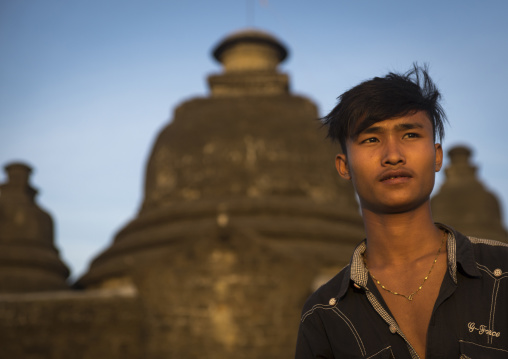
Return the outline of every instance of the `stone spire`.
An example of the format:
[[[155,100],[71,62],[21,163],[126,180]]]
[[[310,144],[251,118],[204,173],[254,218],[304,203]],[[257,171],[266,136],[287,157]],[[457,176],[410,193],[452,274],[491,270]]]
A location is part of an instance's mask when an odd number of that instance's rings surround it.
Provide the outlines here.
[[[484,238],[508,241],[507,233],[503,225],[500,205],[496,196],[486,189],[476,176],[477,168],[469,162],[472,152],[467,146],[457,146],[449,150],[448,155],[450,159],[450,165],[445,169],[446,179],[438,192],[431,200],[433,215],[436,221],[450,225],[464,234]]]
[[[286,48],[273,36],[261,31],[252,29],[237,32],[227,37],[219,43],[213,51],[213,55],[223,66],[224,73],[209,76],[208,80],[213,96],[235,96],[284,94],[288,92],[288,76],[278,72],[277,67],[288,55]]]
[[[50,215],[40,208],[35,202],[36,190],[29,185],[29,178],[32,168],[22,163],[12,163],[5,167],[8,177],[7,183],[0,185],[0,292],[4,293],[54,290],[67,288],[66,282],[69,272],[67,268],[60,259],[58,252],[53,243],[53,223]]]

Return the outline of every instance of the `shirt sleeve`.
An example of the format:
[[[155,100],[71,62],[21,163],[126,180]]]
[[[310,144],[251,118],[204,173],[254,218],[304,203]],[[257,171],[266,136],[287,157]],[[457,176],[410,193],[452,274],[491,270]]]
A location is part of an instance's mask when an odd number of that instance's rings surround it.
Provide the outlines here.
[[[318,315],[312,314],[304,319],[300,324],[297,342],[295,359],[334,359],[334,358],[325,328],[321,320]]]

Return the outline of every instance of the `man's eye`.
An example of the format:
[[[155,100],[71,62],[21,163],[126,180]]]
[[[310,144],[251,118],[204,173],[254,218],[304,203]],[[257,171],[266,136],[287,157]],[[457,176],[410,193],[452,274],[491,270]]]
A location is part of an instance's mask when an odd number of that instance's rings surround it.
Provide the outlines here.
[[[370,138],[368,138],[362,141],[362,143],[373,143],[378,141],[378,139],[374,137]]]
[[[404,135],[404,137],[409,138],[417,138],[420,136],[416,133],[408,133]]]

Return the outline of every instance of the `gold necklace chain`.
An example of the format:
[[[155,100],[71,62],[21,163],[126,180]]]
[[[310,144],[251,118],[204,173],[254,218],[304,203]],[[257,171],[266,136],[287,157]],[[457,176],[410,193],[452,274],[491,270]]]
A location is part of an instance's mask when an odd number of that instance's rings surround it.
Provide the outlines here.
[[[387,288],[383,285],[380,282],[371,272],[370,274],[371,276],[377,284],[378,285],[384,290],[394,295],[395,295],[403,297],[409,301],[412,301],[415,295],[420,291],[430,275],[436,263],[445,241],[446,236],[446,232],[444,232],[443,238],[440,246],[432,265],[427,275],[423,280],[423,281],[419,287],[413,292],[407,296],[403,294],[393,291]],[[367,270],[368,270],[367,264],[364,256],[363,258],[364,264]]]

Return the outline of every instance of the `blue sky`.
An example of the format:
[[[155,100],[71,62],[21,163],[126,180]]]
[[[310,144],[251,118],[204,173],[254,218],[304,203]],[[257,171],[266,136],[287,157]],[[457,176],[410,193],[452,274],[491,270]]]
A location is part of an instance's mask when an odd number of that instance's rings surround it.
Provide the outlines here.
[[[83,273],[93,257],[110,244],[116,232],[135,216],[141,202],[145,162],[158,131],[170,121],[175,106],[189,98],[207,95],[206,75],[221,71],[211,56],[211,49],[223,38],[232,32],[252,26],[272,33],[289,47],[290,57],[280,68],[291,76],[292,92],[312,98],[323,115],[333,107],[339,94],[365,79],[392,71],[406,71],[414,61],[430,64],[430,72],[443,94],[443,104],[450,120],[444,145],[445,149],[456,144],[467,144],[475,150],[473,161],[479,165],[479,175],[488,188],[500,196],[504,209],[508,199],[506,180],[508,169],[507,115],[504,110],[508,78],[507,1],[457,1],[357,0],[346,1],[234,0],[167,1],[157,0],[91,0],[83,1],[53,0],[1,0],[0,8],[0,166],[19,160],[34,166],[32,185],[40,190],[37,202],[54,216],[56,227],[56,243],[75,278]],[[0,173],[0,183],[5,182],[5,174]]]

